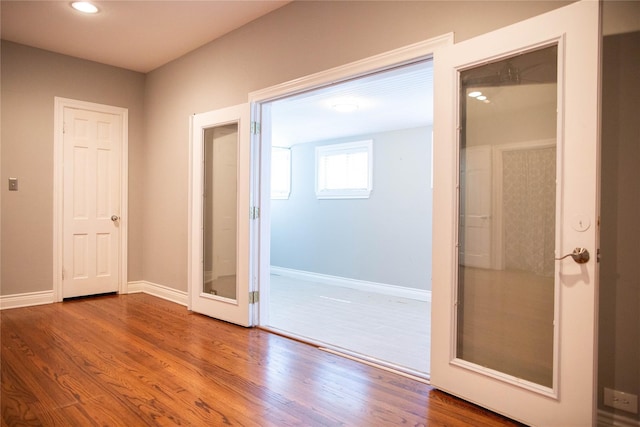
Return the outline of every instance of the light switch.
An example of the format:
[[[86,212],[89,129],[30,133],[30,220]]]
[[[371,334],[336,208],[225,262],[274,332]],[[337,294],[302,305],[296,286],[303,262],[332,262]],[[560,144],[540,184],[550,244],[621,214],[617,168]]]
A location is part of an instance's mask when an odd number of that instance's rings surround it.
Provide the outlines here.
[[[9,191],[18,191],[18,180],[19,179],[10,177],[9,180]]]

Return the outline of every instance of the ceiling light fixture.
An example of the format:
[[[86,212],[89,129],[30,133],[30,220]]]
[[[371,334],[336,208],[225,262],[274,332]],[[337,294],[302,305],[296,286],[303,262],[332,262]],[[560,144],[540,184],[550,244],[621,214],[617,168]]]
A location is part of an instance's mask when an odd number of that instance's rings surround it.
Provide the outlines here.
[[[338,103],[340,104],[336,104],[332,105],[332,108],[337,111],[340,112],[346,113],[355,111],[359,108],[357,104],[351,103]]]
[[[87,14],[93,14],[98,13],[99,9],[96,6],[89,2],[82,1],[79,1],[71,3],[71,5],[74,9]]]
[[[485,103],[489,103],[491,102],[486,95],[482,95],[484,94],[480,91],[473,91],[469,93],[468,96],[473,98],[477,100]]]

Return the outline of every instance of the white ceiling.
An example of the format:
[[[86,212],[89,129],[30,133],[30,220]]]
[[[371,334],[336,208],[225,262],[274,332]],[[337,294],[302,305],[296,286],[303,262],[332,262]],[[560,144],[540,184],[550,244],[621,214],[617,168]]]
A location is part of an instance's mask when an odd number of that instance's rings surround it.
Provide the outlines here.
[[[242,26],[290,2],[281,0],[275,1],[268,0],[252,1],[242,0],[220,1],[125,1],[99,0],[92,2],[100,8],[100,13],[93,15],[84,15],[70,7],[71,0],[57,1],[2,0],[0,4],[1,12],[0,32],[2,39],[76,57],[146,73]]]
[[[272,144],[278,146],[290,146],[300,143],[333,139],[431,125],[433,120],[433,72],[432,61],[427,61],[367,76],[272,102]],[[347,103],[357,105],[357,110],[350,112],[341,112],[334,110],[333,105]]]

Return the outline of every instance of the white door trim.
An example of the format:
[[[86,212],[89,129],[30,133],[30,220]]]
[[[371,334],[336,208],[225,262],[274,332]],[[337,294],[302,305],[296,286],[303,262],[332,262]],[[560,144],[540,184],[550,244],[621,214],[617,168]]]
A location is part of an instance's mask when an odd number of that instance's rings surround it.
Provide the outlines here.
[[[401,66],[424,59],[430,59],[437,49],[452,45],[454,41],[454,33],[446,33],[446,34],[370,57],[276,85],[249,93],[249,103],[260,103],[294,95],[294,94],[366,75],[392,67]]]
[[[53,299],[55,303],[63,300],[62,276],[63,272],[63,226],[64,222],[63,209],[63,197],[64,183],[63,179],[64,165],[63,153],[64,149],[64,108],[72,108],[95,111],[119,116],[122,122],[121,173],[120,186],[120,222],[119,275],[118,293],[127,293],[127,281],[128,201],[128,110],[124,108],[58,97],[54,97],[54,136],[53,159],[54,166],[53,187]]]
[[[260,211],[258,223],[252,225],[251,235],[252,271],[252,281],[259,290],[260,294],[258,311],[254,311],[254,324],[265,325],[269,323],[269,278],[271,270],[269,249],[271,232],[270,227],[270,192],[265,190],[270,182],[270,115],[269,102],[310,90],[360,77],[380,71],[432,58],[438,49],[453,45],[454,41],[454,33],[448,33],[436,37],[313,74],[249,93],[248,98],[252,108],[252,120],[259,122],[261,127],[260,135],[254,135],[259,141],[252,140],[252,196]]]

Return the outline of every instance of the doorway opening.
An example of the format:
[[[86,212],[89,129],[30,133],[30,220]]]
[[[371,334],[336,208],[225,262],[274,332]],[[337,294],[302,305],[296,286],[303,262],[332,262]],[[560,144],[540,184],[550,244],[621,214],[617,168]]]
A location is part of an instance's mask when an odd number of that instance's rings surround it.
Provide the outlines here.
[[[430,352],[431,262],[433,79],[431,58],[418,61],[269,101],[260,104],[262,121],[261,146],[261,238],[268,242],[261,244],[260,303],[260,326],[318,345],[422,377],[428,377]]]

